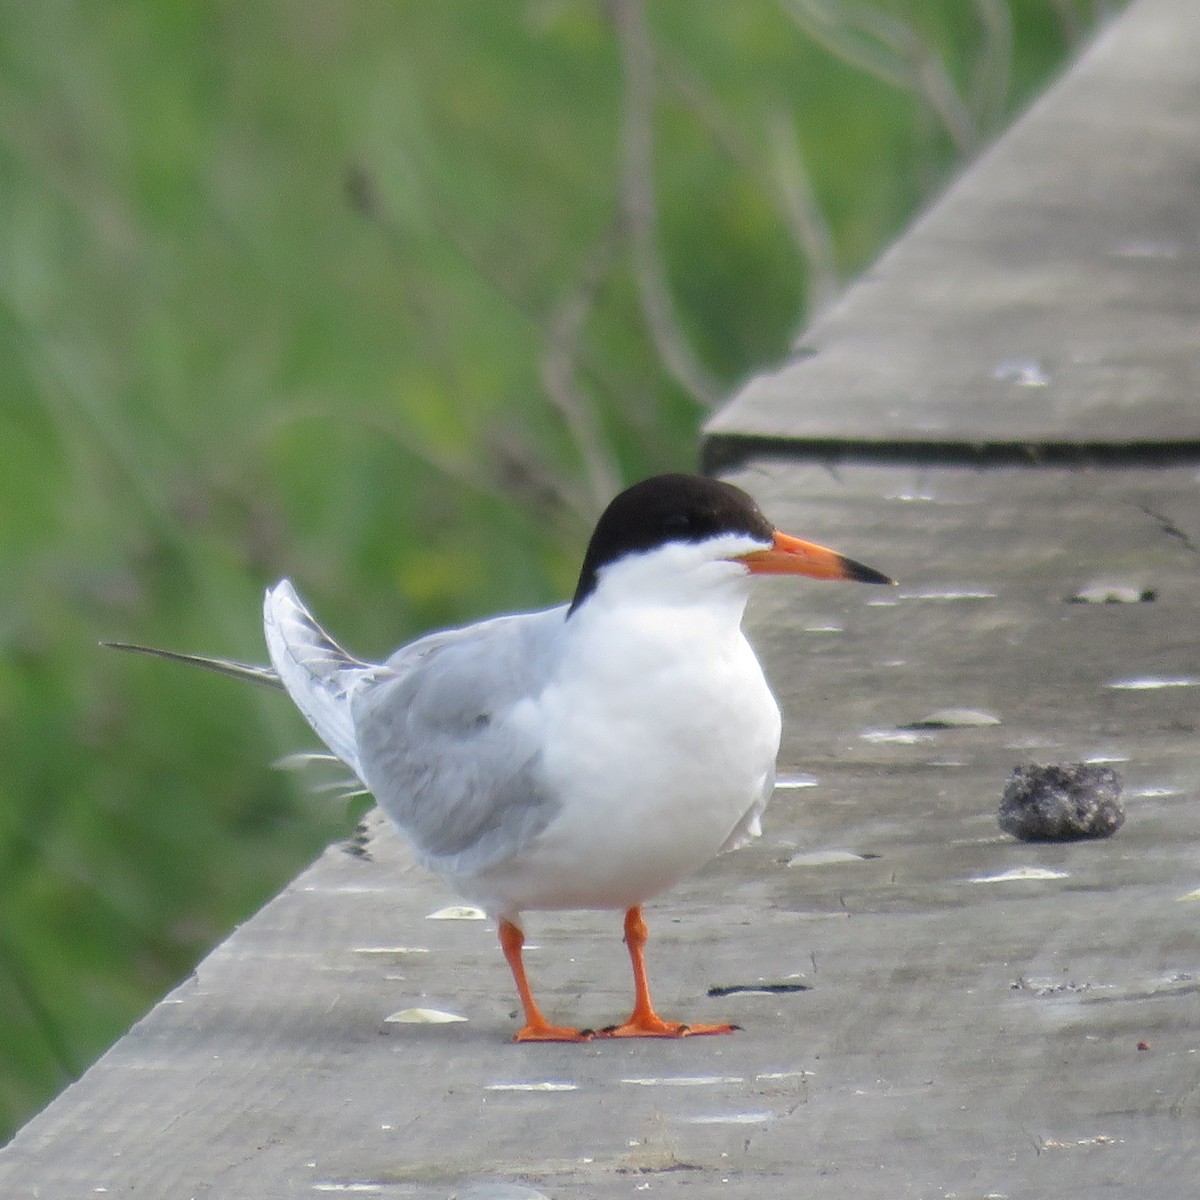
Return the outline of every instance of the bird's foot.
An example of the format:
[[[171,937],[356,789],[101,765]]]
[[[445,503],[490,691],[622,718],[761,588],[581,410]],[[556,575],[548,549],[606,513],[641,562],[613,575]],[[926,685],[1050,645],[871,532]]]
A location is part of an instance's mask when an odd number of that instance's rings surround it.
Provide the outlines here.
[[[635,1017],[622,1024],[597,1030],[594,1036],[598,1038],[680,1038],[694,1036],[729,1034],[739,1030],[739,1026],[732,1024],[692,1024],[666,1021],[656,1015],[650,1017]]]
[[[527,1024],[515,1034],[512,1040],[517,1043],[540,1042],[577,1043],[589,1041],[595,1036],[594,1030],[553,1025],[546,1022],[536,1024]]]

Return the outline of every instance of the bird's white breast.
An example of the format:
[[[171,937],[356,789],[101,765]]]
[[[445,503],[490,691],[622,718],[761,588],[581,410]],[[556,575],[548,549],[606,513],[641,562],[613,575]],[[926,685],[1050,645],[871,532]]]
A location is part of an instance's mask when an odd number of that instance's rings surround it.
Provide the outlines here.
[[[733,606],[645,608],[635,616],[622,612],[619,624],[595,612],[575,630],[559,670],[537,702],[544,740],[541,768],[547,786],[563,800],[561,810],[547,828],[516,856],[481,873],[468,887],[493,911],[515,913],[527,908],[630,907],[674,884],[712,858],[763,803],[779,745],[780,716],[755,655],[739,629],[742,601]]]

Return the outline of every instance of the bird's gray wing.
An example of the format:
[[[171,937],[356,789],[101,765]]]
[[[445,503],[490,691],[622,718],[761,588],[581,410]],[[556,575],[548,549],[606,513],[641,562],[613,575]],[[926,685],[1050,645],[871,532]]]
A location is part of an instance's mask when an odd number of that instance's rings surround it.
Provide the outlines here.
[[[540,782],[541,732],[537,724],[536,704],[556,659],[566,608],[502,618],[423,638],[391,656],[382,675],[353,696],[352,713],[363,778],[384,810],[408,837],[427,866],[448,873],[475,871],[514,852],[543,830],[560,807]]]

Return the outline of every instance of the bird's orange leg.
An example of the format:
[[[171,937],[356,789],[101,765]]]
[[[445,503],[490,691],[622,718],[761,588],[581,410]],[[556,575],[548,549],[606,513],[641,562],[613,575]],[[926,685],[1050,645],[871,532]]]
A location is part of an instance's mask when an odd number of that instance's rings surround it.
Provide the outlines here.
[[[738,1027],[730,1024],[691,1024],[664,1021],[655,1011],[650,996],[644,957],[644,948],[648,939],[648,932],[640,905],[627,910],[624,924],[625,940],[630,952],[635,986],[635,1004],[631,1016],[624,1024],[598,1031],[595,1036],[620,1038],[637,1037],[651,1037],[674,1038],[699,1035],[725,1034],[734,1032]]]
[[[522,953],[524,942],[523,932],[511,922],[501,919],[499,923],[499,940],[514,979],[525,1014],[526,1024],[512,1039],[517,1042],[537,1041],[570,1042],[588,1041],[593,1036],[591,1031],[549,1024],[535,1002],[524,968]]]

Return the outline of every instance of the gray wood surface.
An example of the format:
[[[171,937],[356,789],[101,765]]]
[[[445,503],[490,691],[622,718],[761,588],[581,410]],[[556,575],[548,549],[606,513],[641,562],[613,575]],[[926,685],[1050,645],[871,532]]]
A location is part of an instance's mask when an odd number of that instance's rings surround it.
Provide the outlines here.
[[[919,222],[802,337],[793,360],[752,380],[709,424],[708,463],[725,467],[756,452],[824,441],[868,449],[907,443],[940,447],[1094,445],[1200,444],[1200,7],[1192,0],[1139,0],[1032,110],[961,177]]]
[[[515,1046],[512,985],[487,923],[427,919],[454,899],[418,871],[391,834],[375,823],[367,859],[336,847],[212,956],[0,1156],[0,1196],[362,1196],[444,1198],[475,1183],[516,1183],[559,1200],[641,1195],[872,1197],[1195,1195],[1200,1072],[1200,900],[1183,899],[1200,887],[1200,651],[1200,513],[1197,469],[1098,472],[774,466],[739,475],[784,527],[830,542],[901,577],[898,590],[772,581],[754,603],[753,633],[787,711],[781,779],[761,843],[724,858],[649,908],[651,973],[663,1011],[743,1024],[734,1037],[663,1043]],[[1008,771],[1020,761],[1113,760],[1126,777],[1127,824],[1111,841],[1027,846],[1000,833],[994,817]],[[550,1016],[596,1024],[622,1016],[631,992],[616,914],[535,915],[529,965]],[[945,707],[985,710],[1000,723],[934,732],[904,728]],[[1066,598],[1095,582],[1154,591],[1152,603],[1072,604]],[[469,1019],[441,1026],[388,1023],[389,1015],[416,1006],[451,1011]],[[805,985],[794,993],[707,995],[710,987]],[[980,882],[1026,868],[1047,877]],[[1157,679],[1176,687],[1113,687]]]

